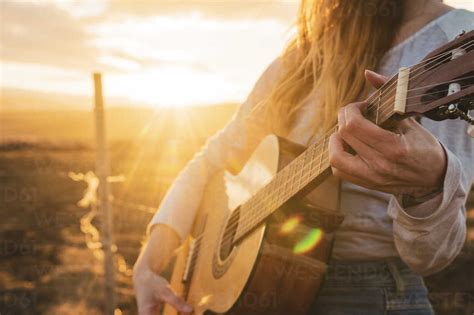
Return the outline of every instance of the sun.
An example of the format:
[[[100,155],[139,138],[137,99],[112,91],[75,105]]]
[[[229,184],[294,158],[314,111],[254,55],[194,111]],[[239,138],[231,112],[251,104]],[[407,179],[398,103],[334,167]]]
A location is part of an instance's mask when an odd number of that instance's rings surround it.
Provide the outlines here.
[[[235,99],[238,89],[233,83],[226,80],[226,78],[214,73],[199,71],[183,67],[163,66],[142,71],[116,75],[110,75],[104,79],[104,86],[111,95],[127,98],[133,102],[153,107],[180,107],[203,104],[210,104],[229,101]]]

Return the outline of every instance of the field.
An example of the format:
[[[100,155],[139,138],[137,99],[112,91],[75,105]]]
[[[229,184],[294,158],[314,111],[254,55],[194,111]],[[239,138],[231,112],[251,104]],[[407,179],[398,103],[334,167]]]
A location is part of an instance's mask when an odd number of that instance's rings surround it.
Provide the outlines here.
[[[95,227],[100,227],[100,216],[95,215],[96,208],[93,204],[82,208],[78,203],[84,196],[88,184],[80,178],[95,168],[92,115],[87,112],[19,112],[2,112],[2,142],[0,146],[0,173],[1,183],[0,208],[3,214],[0,223],[0,314],[101,314],[103,298],[101,287],[103,279],[100,250]],[[131,283],[130,269],[136,258],[145,235],[146,226],[173,178],[211,134],[224,125],[236,108],[231,105],[225,106],[162,111],[114,109],[110,111],[108,118],[109,151],[112,175],[119,176],[111,185],[113,195],[115,238],[119,256],[119,270],[117,277],[118,306],[123,314],[137,314]],[[471,314],[474,310],[474,240],[473,229],[474,211],[469,211],[470,237],[462,253],[451,266],[442,272],[426,279],[431,291],[431,299],[439,314]],[[468,208],[473,208],[474,202],[472,197]]]
[[[101,314],[103,301],[101,286],[103,271],[94,228],[100,226],[100,215],[94,216],[95,206],[80,207],[77,202],[83,198],[87,185],[85,181],[72,181],[70,172],[81,175],[94,170],[95,158],[92,114],[88,112],[35,112],[18,111],[2,113],[2,142],[0,146],[0,167],[1,185],[0,208],[4,216],[0,222],[2,243],[0,254],[0,314]],[[136,309],[131,284],[130,269],[136,258],[145,235],[146,226],[173,178],[210,135],[223,126],[235,110],[233,105],[181,111],[169,110],[164,111],[113,109],[108,112],[108,136],[110,140],[109,151],[112,175],[123,175],[123,181],[111,184],[114,200],[114,234],[119,253],[125,261],[119,261],[120,271],[117,275],[117,290],[119,297],[119,307],[124,314],[136,314]]]

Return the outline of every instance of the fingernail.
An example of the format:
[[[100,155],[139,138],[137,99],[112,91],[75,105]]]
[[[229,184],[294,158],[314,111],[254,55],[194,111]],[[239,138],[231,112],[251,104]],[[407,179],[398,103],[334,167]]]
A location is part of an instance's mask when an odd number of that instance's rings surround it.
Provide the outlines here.
[[[367,69],[365,71],[366,74],[371,74],[375,76],[380,76],[375,72],[371,70]]]
[[[385,78],[384,77],[384,76],[374,71],[366,69],[365,72],[366,70],[366,74],[370,73],[372,75],[381,79]]]

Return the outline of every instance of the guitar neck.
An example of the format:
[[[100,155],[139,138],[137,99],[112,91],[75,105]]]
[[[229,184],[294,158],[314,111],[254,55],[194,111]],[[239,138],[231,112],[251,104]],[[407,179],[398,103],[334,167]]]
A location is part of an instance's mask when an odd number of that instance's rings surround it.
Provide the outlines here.
[[[329,163],[329,139],[333,133],[337,131],[337,125],[336,125],[328,131],[315,143],[311,145],[301,154],[279,172],[275,176],[267,185],[254,195],[245,203],[241,205],[239,210],[240,222],[235,235],[235,242],[239,241],[255,228],[263,222],[291,198],[315,182],[321,182],[332,173]],[[382,125],[391,118],[394,114],[392,105],[396,103],[397,97],[393,86],[397,84],[398,75],[396,75],[369,98],[368,105],[365,117],[377,125]]]

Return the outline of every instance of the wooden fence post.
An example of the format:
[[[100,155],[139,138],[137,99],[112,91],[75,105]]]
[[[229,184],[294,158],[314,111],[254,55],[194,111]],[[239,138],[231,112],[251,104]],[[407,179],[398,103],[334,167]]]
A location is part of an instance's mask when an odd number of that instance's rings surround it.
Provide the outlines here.
[[[96,173],[99,179],[99,202],[101,214],[101,230],[104,259],[105,293],[104,298],[106,315],[114,315],[116,305],[115,284],[115,266],[113,257],[112,246],[114,244],[113,235],[113,219],[112,208],[109,201],[109,188],[107,178],[109,174],[109,169],[107,153],[104,111],[102,89],[102,79],[100,73],[93,73],[95,97],[95,120],[96,142]]]

